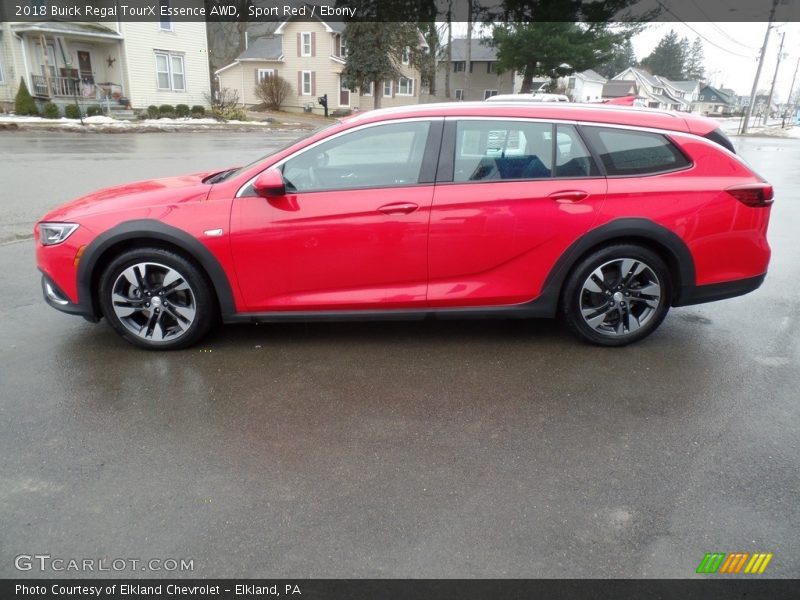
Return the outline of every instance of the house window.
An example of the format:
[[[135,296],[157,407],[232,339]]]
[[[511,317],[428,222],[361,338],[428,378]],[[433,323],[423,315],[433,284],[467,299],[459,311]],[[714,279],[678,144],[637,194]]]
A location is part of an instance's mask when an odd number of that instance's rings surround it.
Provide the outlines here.
[[[306,57],[310,57],[312,54],[312,34],[309,32],[301,32],[301,56]]]
[[[373,96],[374,90],[374,82],[370,82],[369,86],[361,89],[360,92],[362,96]]]
[[[493,74],[497,73],[497,66],[496,62],[487,62],[487,73],[489,74]]]
[[[386,97],[392,97],[393,93],[393,81],[385,81],[383,85],[383,96]]]
[[[463,61],[455,61],[457,62],[453,62],[453,72],[465,72],[465,62]]]
[[[484,94],[483,96],[484,100],[493,96],[495,96],[498,94],[498,90],[494,90],[486,89],[488,90],[484,90]]]
[[[414,80],[409,78],[401,77],[398,81],[397,95],[404,96],[414,96]]]
[[[456,89],[455,92],[455,100],[460,101],[464,100],[464,90],[462,89]]]
[[[335,34],[333,39],[334,41],[334,47],[333,56],[340,58],[347,58],[347,46],[345,38],[340,34]]]
[[[263,69],[259,68],[257,71],[257,80],[260,84],[270,77],[274,76],[274,69]]]
[[[410,48],[408,47],[404,47],[402,52],[401,61],[403,65],[409,65],[410,63]]]
[[[302,71],[302,78],[301,95],[306,96],[312,95],[312,71]]]
[[[173,23],[171,17],[163,14],[165,12],[161,9],[167,8],[165,9],[170,9],[171,0],[159,0],[160,28],[163,31],[173,31]],[[168,14],[169,10],[166,11]]]
[[[37,47],[39,51],[39,55],[41,75],[45,75],[49,74],[52,78],[56,76],[56,59],[55,50],[53,44],[46,44],[43,50],[41,44]]]
[[[185,72],[184,55],[176,54],[165,52],[155,52],[156,63],[157,85],[159,90],[186,91]]]

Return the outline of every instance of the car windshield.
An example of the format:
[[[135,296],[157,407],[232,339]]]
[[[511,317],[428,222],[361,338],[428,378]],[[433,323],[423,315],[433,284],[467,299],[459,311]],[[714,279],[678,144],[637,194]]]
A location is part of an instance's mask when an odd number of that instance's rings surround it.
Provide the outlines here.
[[[266,159],[290,147],[298,142],[308,138],[335,125],[339,124],[338,119],[336,122],[316,128],[296,138],[249,163],[243,166],[222,171],[215,173],[203,180],[204,183],[211,184],[219,183],[228,179],[239,173],[244,171]]]

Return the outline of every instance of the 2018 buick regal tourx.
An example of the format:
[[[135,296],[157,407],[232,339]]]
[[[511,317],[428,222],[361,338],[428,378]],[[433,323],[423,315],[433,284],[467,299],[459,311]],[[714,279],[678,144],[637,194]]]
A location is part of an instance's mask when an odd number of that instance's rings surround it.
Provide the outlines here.
[[[765,277],[771,252],[766,238],[773,188],[740,160],[713,121],[686,114],[590,105],[460,103],[425,105],[360,113],[243,168],[124,185],[97,192],[51,211],[36,226],[37,257],[46,301],[57,309],[96,321],[103,317],[126,340],[146,348],[183,348],[201,339],[219,316],[224,322],[453,316],[562,317],[572,332],[595,344],[619,346],[644,338],[660,325],[669,308],[732,297],[756,290]]]

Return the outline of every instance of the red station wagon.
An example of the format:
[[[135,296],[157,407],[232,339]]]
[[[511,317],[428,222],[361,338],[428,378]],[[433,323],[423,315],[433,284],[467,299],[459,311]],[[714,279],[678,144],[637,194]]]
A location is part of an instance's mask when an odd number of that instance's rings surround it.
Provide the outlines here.
[[[599,345],[619,346],[644,338],[658,327],[670,307],[718,300],[754,291],[764,280],[771,254],[766,235],[774,190],[739,158],[715,122],[694,115],[617,107],[567,104],[457,103],[424,105],[366,112],[335,124],[250,165],[224,171],[128,184],[97,192],[50,211],[35,227],[37,257],[46,301],[55,308],[97,322],[102,316],[127,341],[150,349],[186,347],[204,337],[217,317],[226,322],[337,319],[408,319],[428,317],[562,317],[573,333]]]

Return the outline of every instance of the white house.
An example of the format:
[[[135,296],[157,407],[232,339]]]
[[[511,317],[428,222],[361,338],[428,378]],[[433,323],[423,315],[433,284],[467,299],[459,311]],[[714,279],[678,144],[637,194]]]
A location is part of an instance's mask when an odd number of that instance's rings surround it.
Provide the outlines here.
[[[204,22],[175,22],[167,18],[154,22],[0,22],[0,105],[7,107],[13,105],[20,79],[24,80],[31,94],[40,102],[49,101],[62,105],[74,103],[76,97],[81,105],[108,104],[113,110],[127,104],[136,109],[143,109],[150,105],[208,105],[206,95],[210,93],[210,81],[206,29]]]
[[[601,102],[603,94],[603,87],[607,80],[599,74],[591,69],[571,75],[567,81],[567,93],[573,102]]]
[[[675,81],[668,80],[663,77],[659,77],[660,80],[665,83],[668,92],[672,95],[681,99],[691,105],[692,103],[697,101],[700,93],[701,86],[701,82],[697,80]]]

